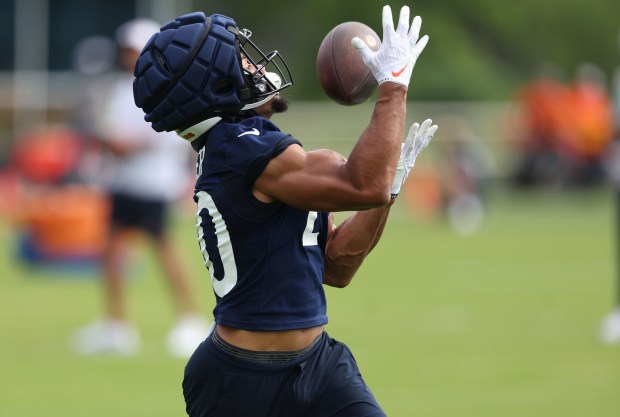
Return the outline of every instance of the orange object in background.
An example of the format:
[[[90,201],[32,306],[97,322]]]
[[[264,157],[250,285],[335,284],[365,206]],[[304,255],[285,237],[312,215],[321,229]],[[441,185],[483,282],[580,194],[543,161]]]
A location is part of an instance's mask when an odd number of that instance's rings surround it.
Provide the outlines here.
[[[15,142],[12,157],[12,163],[27,181],[38,183],[52,183],[60,180],[71,173],[75,168],[80,155],[82,138],[76,133],[68,129],[59,127],[60,128],[42,128],[31,131],[17,138]]]
[[[548,79],[540,79],[532,82],[521,89],[517,96],[522,108],[523,137],[520,145],[527,151],[550,150],[580,158],[591,159],[600,158],[608,147],[613,135],[613,127],[612,104],[605,90],[594,82],[580,81],[567,85]]]
[[[544,150],[553,148],[557,139],[562,133],[568,116],[567,112],[568,106],[568,88],[555,80],[545,78],[541,78],[528,83],[517,92],[517,99],[521,107],[521,121],[524,132],[518,132],[522,135],[519,145],[530,151]]]
[[[16,220],[29,235],[36,250],[46,258],[78,258],[98,256],[103,250],[107,236],[108,202],[105,195],[91,188],[79,185],[69,185],[67,186],[41,187],[30,188],[20,202],[20,207]]]
[[[560,139],[564,139],[567,146],[573,154],[585,158],[600,158],[608,147],[613,136],[614,126],[612,104],[605,90],[595,83],[582,81],[573,85],[570,91],[568,99],[569,103],[569,114],[565,134]]]
[[[430,219],[441,213],[442,207],[442,186],[440,177],[436,169],[429,164],[419,163],[414,167],[415,173],[405,182],[402,192],[404,195],[406,204],[409,211],[413,216],[419,219]]]

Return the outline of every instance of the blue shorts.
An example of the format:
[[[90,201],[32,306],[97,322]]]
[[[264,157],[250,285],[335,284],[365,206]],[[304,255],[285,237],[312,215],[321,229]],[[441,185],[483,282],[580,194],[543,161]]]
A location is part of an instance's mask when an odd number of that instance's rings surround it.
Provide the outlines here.
[[[187,413],[193,417],[386,417],[364,381],[353,356],[346,345],[331,338],[324,331],[311,347],[298,356],[291,355],[295,359],[285,360],[256,360],[254,352],[240,350],[228,351],[211,335],[197,349],[186,366],[183,387]],[[283,353],[273,355],[282,358]]]
[[[156,200],[140,198],[119,193],[113,193],[111,196],[111,223],[114,228],[134,228],[142,231],[156,238],[161,237],[166,226],[168,202],[161,200]]]

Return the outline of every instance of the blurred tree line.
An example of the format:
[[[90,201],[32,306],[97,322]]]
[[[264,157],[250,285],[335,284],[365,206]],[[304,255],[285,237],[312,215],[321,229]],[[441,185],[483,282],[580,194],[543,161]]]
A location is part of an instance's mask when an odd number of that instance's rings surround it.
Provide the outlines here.
[[[500,100],[509,98],[516,88],[528,80],[538,76],[543,68],[552,66],[565,81],[572,79],[578,66],[585,62],[596,64],[608,78],[620,61],[619,39],[620,19],[620,0],[523,0],[517,1],[495,0],[419,0],[415,2],[390,2],[396,22],[401,5],[409,3],[413,15],[418,14],[423,17],[422,34],[430,34],[430,42],[414,70],[410,98],[424,100]],[[195,0],[193,5],[207,14],[220,13],[233,17],[239,26],[254,31],[254,39],[263,50],[279,49],[291,67],[296,86],[287,93],[293,98],[316,99],[325,98],[319,87],[315,72],[316,53],[323,38],[332,27],[344,21],[360,21],[369,25],[381,36],[381,8],[386,3],[373,0],[302,0],[286,2],[281,0],[265,0],[254,2],[243,0],[229,0],[222,2]]]

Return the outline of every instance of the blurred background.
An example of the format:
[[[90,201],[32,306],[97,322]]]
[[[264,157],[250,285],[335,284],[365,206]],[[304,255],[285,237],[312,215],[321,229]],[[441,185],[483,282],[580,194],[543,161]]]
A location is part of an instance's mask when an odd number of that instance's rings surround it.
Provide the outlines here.
[[[423,18],[422,33],[429,33],[431,41],[416,65],[409,93],[408,122],[431,118],[440,126],[437,135],[418,161],[412,177],[394,209],[384,238],[347,290],[328,289],[329,333],[352,347],[365,378],[390,416],[620,416],[620,320],[617,258],[620,161],[617,143],[620,118],[620,4],[617,0],[417,1],[409,6]],[[0,257],[0,417],[104,415],[185,415],[180,385],[185,361],[168,355],[160,342],[172,320],[172,313],[154,256],[140,247],[127,255],[130,313],[144,330],[144,352],[133,358],[79,357],[68,348],[68,334],[100,311],[100,256],[104,245],[108,204],[100,186],[106,175],[106,153],[97,137],[96,122],[102,96],[118,72],[114,33],[122,22],[145,16],[162,24],[178,15],[197,10],[228,15],[254,32],[253,40],[265,51],[279,49],[291,68],[296,85],[285,91],[293,105],[276,123],[301,140],[306,149],[331,148],[347,155],[370,117],[373,101],[348,108],[329,101],[320,89],[315,72],[316,51],[328,30],[349,19],[364,22],[381,34],[381,2],[366,0],[261,1],[139,0],[1,0],[0,5]],[[203,313],[209,317],[214,302],[210,283],[196,243],[193,202],[187,197],[174,208],[174,241],[193,280]],[[391,3],[395,17],[404,2]]]

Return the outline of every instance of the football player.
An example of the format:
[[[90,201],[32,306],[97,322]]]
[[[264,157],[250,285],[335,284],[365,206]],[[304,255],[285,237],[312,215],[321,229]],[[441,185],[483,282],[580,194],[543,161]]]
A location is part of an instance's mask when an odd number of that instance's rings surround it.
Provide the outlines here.
[[[134,92],[136,104],[146,112],[145,118],[156,131],[174,131],[189,142],[198,153],[196,190],[198,243],[210,275],[216,300],[213,331],[194,353],[186,366],[183,387],[187,411],[190,416],[381,416],[385,415],[367,386],[348,347],[328,335],[323,328],[328,321],[323,285],[342,287],[348,286],[360,265],[379,240],[392,205],[419,154],[438,128],[429,120],[413,125],[403,145],[407,90],[414,65],[429,37],[419,38],[421,19],[416,16],[410,28],[409,7],[402,7],[396,30],[389,5],[383,8],[383,44],[375,53],[359,38],[351,40],[379,83],[379,92],[371,119],[347,159],[331,150],[304,151],[298,138],[281,131],[270,118],[289,107],[280,92],[294,83],[287,65],[279,52],[264,53],[252,42],[250,30],[240,30],[233,19],[219,14],[208,16],[198,12],[182,16],[164,26],[144,47],[135,70]],[[330,211],[357,211],[340,225],[335,225]]]

